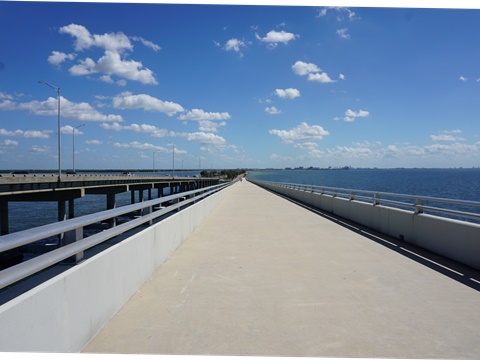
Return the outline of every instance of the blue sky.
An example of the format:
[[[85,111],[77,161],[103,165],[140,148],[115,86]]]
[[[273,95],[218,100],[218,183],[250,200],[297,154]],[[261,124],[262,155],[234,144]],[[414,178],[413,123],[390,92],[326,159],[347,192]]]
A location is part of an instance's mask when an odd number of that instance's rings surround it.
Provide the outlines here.
[[[480,167],[480,9],[289,6],[207,5],[169,5],[158,3],[80,3],[0,2],[0,169],[57,169],[57,91],[38,80],[61,88],[61,169],[71,169],[73,164],[73,138],[75,142],[75,164],[77,169],[152,169],[155,153],[155,168],[171,168],[174,146],[176,167],[193,168],[261,168],[350,166],[357,167]]]

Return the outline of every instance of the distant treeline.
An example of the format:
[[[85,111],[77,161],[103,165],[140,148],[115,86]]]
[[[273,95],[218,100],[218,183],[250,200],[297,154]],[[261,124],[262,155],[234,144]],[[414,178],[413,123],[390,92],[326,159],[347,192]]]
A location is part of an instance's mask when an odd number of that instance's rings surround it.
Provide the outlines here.
[[[205,170],[201,171],[200,174],[203,177],[220,177],[225,178],[229,180],[232,180],[238,176],[246,173],[246,169],[238,169],[234,170],[220,170],[222,171],[214,170],[209,171]]]

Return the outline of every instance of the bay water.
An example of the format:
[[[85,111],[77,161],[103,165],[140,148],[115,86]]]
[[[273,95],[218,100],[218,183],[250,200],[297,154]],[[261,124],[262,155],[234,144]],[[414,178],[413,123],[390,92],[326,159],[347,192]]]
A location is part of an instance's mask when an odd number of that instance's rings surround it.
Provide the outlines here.
[[[480,168],[473,168],[463,169],[458,168],[454,169],[353,169],[343,170],[339,169],[301,170],[257,170],[249,171],[248,178],[255,180],[282,182],[361,190],[366,190],[383,192],[475,201],[480,201]],[[51,223],[57,221],[57,202],[9,202],[9,211],[10,233]],[[75,200],[75,217],[106,210],[106,197],[102,195],[88,195]],[[116,206],[118,207],[130,204],[131,198],[130,192],[116,194]],[[183,172],[179,170],[174,173],[178,176],[191,176],[198,175],[199,171],[187,171]],[[156,172],[157,176],[167,174]],[[140,175],[152,175],[147,172]]]

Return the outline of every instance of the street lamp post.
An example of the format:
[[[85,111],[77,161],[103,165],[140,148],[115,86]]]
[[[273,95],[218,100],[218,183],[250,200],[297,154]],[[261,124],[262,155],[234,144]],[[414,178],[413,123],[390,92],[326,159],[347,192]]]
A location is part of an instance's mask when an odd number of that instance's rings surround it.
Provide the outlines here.
[[[82,124],[76,127],[73,127],[72,134],[73,132],[73,149],[72,153],[73,161],[73,171],[75,174],[75,130],[83,126],[85,126],[85,124]]]
[[[155,160],[155,156],[156,152],[159,152],[157,151],[153,151],[153,173],[155,177],[155,170],[156,172],[155,167],[156,162]]]
[[[172,173],[172,177],[176,176],[175,175],[175,145],[176,144],[172,143],[172,149],[173,163],[172,161],[173,166]]]
[[[42,83],[48,86],[57,91],[58,112],[58,126],[57,124],[58,130],[57,128],[58,136],[58,181],[62,180],[61,179],[61,153],[60,146],[61,148],[61,143],[60,136],[61,138],[60,129],[60,88],[53,85],[49,83],[43,81],[39,81],[37,82]]]

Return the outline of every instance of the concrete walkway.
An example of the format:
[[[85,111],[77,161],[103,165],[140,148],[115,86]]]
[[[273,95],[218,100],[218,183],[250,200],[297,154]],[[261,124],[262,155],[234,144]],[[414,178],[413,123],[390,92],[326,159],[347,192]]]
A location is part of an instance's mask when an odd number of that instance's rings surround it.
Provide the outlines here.
[[[104,353],[184,355],[220,355],[326,357],[435,358],[480,359],[480,292],[394,251],[362,235],[243,180],[236,186],[225,200],[201,226],[188,238],[84,349],[84,353]]]

